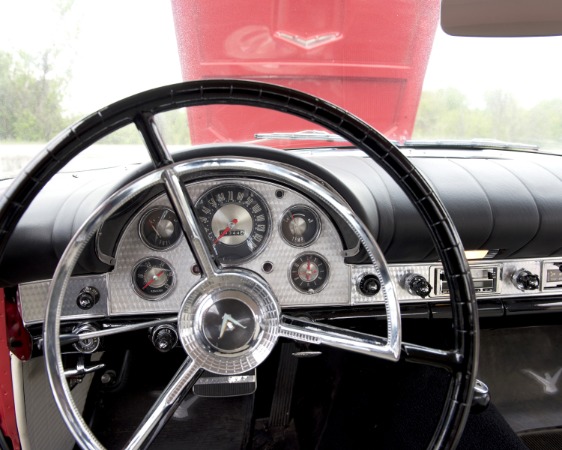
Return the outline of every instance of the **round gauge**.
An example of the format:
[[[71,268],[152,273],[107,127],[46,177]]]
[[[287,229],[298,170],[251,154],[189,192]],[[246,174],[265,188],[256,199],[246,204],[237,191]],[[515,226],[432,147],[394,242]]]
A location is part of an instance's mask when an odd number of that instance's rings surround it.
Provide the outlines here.
[[[281,223],[281,234],[286,242],[293,246],[300,247],[304,247],[310,245],[317,237],[320,231],[321,224],[319,216],[314,210],[307,206],[301,205],[294,205],[284,212]]]
[[[156,300],[164,297],[170,293],[175,283],[175,274],[173,268],[163,259],[151,257],[139,261],[133,270],[132,275],[133,284],[137,293],[142,297],[149,300]]]
[[[139,234],[144,243],[150,248],[156,250],[163,250],[172,247],[178,242],[181,235],[181,228],[176,215],[171,209],[164,207],[158,207],[150,210],[144,214],[139,222]]]
[[[247,187],[240,185],[219,185],[208,191],[200,197],[195,206],[197,216],[205,232],[207,238],[220,262],[225,263],[240,262],[251,258],[259,253],[263,248],[268,236],[270,227],[270,215],[266,203],[258,193]]]
[[[329,277],[329,268],[328,264],[324,258],[318,254],[314,253],[306,253],[297,257],[292,263],[290,267],[290,280],[294,288],[303,293],[312,294],[320,292],[325,286]]]

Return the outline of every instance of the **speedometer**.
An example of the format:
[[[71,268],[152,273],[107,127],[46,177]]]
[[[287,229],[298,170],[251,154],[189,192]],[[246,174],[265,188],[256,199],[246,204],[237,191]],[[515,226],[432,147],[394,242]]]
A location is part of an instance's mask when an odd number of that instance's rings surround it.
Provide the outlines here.
[[[214,252],[222,263],[232,263],[245,261],[257,255],[263,248],[269,235],[271,220],[269,210],[265,201],[257,192],[243,185],[227,184],[218,186],[208,191],[199,198],[195,206],[197,217],[205,231],[206,237]]]

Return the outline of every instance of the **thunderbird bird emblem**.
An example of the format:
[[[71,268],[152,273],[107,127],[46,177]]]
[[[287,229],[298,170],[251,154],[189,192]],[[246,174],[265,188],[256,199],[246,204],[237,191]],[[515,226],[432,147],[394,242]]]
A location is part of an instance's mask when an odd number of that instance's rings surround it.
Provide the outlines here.
[[[306,37],[300,36],[296,34],[285,32],[279,31],[275,33],[276,37],[304,49],[308,50],[324,45],[331,43],[338,40],[342,38],[342,34],[337,32],[332,32],[320,35],[310,37]]]
[[[560,368],[552,377],[549,373],[545,373],[544,378],[532,371],[528,369],[523,369],[522,372],[538,382],[540,384],[543,386],[544,392],[545,394],[554,395],[559,391],[556,385],[562,373],[562,368]]]
[[[224,334],[227,330],[231,331],[232,330],[237,326],[245,329],[246,327],[230,315],[225,313],[223,316],[222,321],[219,338],[220,340],[224,335]]]

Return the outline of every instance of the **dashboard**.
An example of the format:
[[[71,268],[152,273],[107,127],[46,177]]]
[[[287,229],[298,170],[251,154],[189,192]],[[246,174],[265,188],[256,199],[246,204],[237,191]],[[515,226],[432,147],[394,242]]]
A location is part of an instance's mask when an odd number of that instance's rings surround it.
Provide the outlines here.
[[[276,294],[280,307],[298,307],[372,304],[382,301],[376,295],[380,289],[380,283],[372,292],[352,281],[376,272],[374,265],[348,265],[344,259],[351,253],[346,249],[336,225],[321,207],[302,194],[288,187],[271,182],[246,178],[217,178],[187,184],[187,191],[210,249],[221,266],[249,269],[264,278]],[[167,196],[161,193],[142,206],[128,221],[122,230],[112,233],[119,235],[114,258],[114,270],[102,275],[73,277],[66,295],[63,317],[70,319],[171,313],[177,312],[188,291],[200,280],[200,270]],[[42,321],[49,281],[21,284],[22,314],[26,324]],[[93,293],[95,297],[93,304],[82,303]]]
[[[273,288],[281,308],[384,307],[376,267],[360,257],[360,249],[346,240],[345,226],[335,221],[333,213],[305,194],[279,182],[240,175],[216,177],[186,183],[187,191],[210,249],[223,267],[241,267],[257,273]],[[523,303],[533,310],[560,308],[562,291],[562,244],[556,224],[562,210],[561,202],[549,194],[557,185],[551,184],[547,193],[542,190],[544,177],[562,184],[553,167],[560,164],[560,158],[539,155],[506,157],[505,152],[476,158],[474,154],[443,158],[426,153],[412,155],[439,192],[452,215],[467,249],[479,249],[484,252],[470,263],[478,301],[499,316]],[[107,262],[109,269],[72,277],[63,306],[63,318],[70,320],[176,313],[187,293],[200,279],[199,269],[166,194],[157,193],[137,204],[133,204],[123,218],[102,228],[96,237],[95,258]],[[405,197],[385,174],[360,152],[318,151],[270,153],[284,164],[287,159],[332,184],[345,202],[352,206],[375,235],[389,263],[389,270],[398,301],[405,305],[446,303],[449,293],[443,271],[424,226]],[[18,284],[24,324],[42,323],[49,284],[48,278]],[[114,189],[113,185],[100,184],[96,181],[78,197],[105,196]],[[538,173],[547,165],[549,170],[524,179],[516,177],[520,165]],[[62,211],[52,223],[34,224],[34,228],[49,228],[60,222]],[[512,176],[502,174],[502,166],[511,168]],[[489,177],[491,165],[498,168],[493,177]],[[518,207],[505,215],[512,203]],[[113,243],[102,245],[109,235]]]

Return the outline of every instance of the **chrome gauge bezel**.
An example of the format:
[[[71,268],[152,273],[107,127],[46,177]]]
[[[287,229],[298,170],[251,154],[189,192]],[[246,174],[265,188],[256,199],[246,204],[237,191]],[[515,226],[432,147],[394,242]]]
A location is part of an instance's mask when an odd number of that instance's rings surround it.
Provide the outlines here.
[[[263,213],[265,217],[266,230],[263,234],[264,238],[249,255],[226,260],[217,251],[212,242],[206,237],[206,243],[210,246],[211,250],[217,257],[220,263],[226,266],[241,264],[245,263],[254,259],[263,252],[271,238],[273,223],[269,204],[261,194],[243,182],[226,182],[212,187],[201,194],[194,203],[194,209],[198,217],[198,221],[206,234],[208,233],[207,226],[199,219],[199,204],[213,191],[219,189],[227,189],[231,187],[235,189],[242,189],[251,192],[252,196],[259,199],[259,203],[262,207]],[[248,209],[236,202],[226,203],[239,206],[243,208],[252,215]],[[213,216],[222,207],[222,205],[214,211]],[[242,246],[245,241],[236,246]]]
[[[278,229],[279,233],[284,241],[289,245],[296,248],[306,248],[310,246],[315,243],[319,236],[321,232],[322,228],[322,222],[319,213],[315,209],[310,206],[303,204],[296,204],[292,205],[284,211],[279,222]],[[312,238],[307,242],[303,244],[297,244],[288,240],[283,231],[284,218],[288,212],[296,208],[301,208],[307,210],[315,216],[316,223],[317,225],[316,230]]]
[[[160,247],[152,245],[145,236],[143,232],[143,225],[147,217],[154,212],[160,210],[167,210],[173,214],[176,218],[176,222],[178,220],[176,215],[172,208],[168,206],[162,205],[157,205],[150,208],[146,211],[144,211],[138,222],[137,230],[139,237],[143,243],[145,245],[152,250],[156,251],[163,252],[170,250],[178,246],[181,241],[182,234],[181,227],[178,221],[177,225],[180,231],[175,241],[169,245],[164,247]]]
[[[294,258],[289,265],[287,273],[289,281],[291,285],[297,292],[308,295],[314,295],[319,293],[329,284],[331,268],[329,263],[325,257],[319,253],[315,252],[311,252],[307,251],[301,253]],[[291,273],[293,265],[301,258],[308,255],[320,258],[323,262],[326,268],[326,275],[325,279],[320,287],[316,289],[312,290],[303,290],[295,284]]]
[[[172,264],[167,260],[159,256],[150,256],[141,259],[135,263],[131,271],[130,281],[132,287],[135,292],[141,299],[149,301],[158,301],[163,299],[170,295],[174,290],[176,286],[177,279],[177,275],[175,270]],[[156,296],[152,296],[148,295],[143,291],[139,288],[135,281],[135,278],[137,270],[142,264],[149,260],[153,260],[154,259],[160,260],[165,263],[169,267],[172,274],[172,282],[169,288],[163,294]]]

